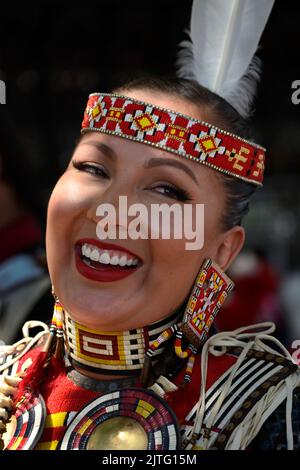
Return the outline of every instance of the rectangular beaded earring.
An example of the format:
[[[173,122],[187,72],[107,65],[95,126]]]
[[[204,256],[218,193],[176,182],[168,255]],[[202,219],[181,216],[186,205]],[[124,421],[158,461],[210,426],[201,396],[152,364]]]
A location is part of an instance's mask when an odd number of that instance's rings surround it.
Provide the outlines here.
[[[226,274],[221,269],[217,264],[210,259],[206,259],[203,264],[197,276],[188,302],[184,314],[181,329],[182,332],[193,345],[198,348],[206,341],[209,331],[218,312],[229,293],[233,289],[234,284]]]

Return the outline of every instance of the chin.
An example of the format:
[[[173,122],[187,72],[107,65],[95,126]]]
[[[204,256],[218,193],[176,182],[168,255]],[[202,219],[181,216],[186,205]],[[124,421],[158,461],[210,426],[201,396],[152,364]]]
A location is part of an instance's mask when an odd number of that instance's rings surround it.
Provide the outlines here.
[[[114,318],[112,321],[112,317],[107,318],[103,315],[102,317],[98,311],[96,315],[91,315],[91,312],[78,311],[71,314],[72,319],[84,326],[91,329],[102,331],[114,331],[125,330],[130,329],[124,325],[122,318]],[[122,327],[117,326],[122,324]]]
[[[120,312],[120,306],[125,303],[120,301],[113,303],[107,300],[103,301],[99,295],[96,300],[88,302],[85,300],[90,297],[84,292],[77,291],[77,295],[64,295],[61,300],[63,307],[68,313],[72,319],[81,324],[92,329],[112,331],[117,330],[119,324],[124,324],[124,320],[128,317],[128,313],[124,312],[122,315],[118,314],[118,316],[112,315],[112,312]]]

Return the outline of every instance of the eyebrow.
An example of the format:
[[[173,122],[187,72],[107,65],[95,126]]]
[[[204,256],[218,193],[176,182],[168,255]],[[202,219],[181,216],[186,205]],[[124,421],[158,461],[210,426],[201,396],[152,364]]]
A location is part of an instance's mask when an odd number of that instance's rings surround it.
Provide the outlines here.
[[[113,160],[116,160],[117,156],[115,152],[112,148],[105,144],[101,142],[90,140],[92,141],[84,141],[79,144],[82,145],[90,145],[97,149],[97,150],[101,152],[105,155]]]
[[[164,158],[154,157],[145,163],[144,168],[151,168],[165,165],[173,167],[180,169],[186,173],[187,175],[191,177],[196,184],[199,184],[192,170],[184,164],[182,162],[168,159]],[[113,160],[117,160],[117,155],[111,147],[107,145],[102,142],[96,141],[91,140],[86,142],[84,141],[79,144],[82,145],[90,145],[92,146],[105,155]]]
[[[145,167],[146,168],[151,168],[164,165],[171,166],[180,169],[190,176],[196,184],[199,184],[192,170],[185,165],[179,161],[172,160],[164,158],[151,158],[150,160],[146,162]]]

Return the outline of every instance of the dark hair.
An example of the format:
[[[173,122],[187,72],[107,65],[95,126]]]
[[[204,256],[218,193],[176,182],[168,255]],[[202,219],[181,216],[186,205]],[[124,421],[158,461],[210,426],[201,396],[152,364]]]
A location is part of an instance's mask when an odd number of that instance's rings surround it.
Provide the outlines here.
[[[115,89],[114,92],[123,93],[132,90],[150,90],[176,96],[186,100],[201,107],[201,114],[204,120],[222,129],[233,133],[247,140],[254,140],[248,121],[243,118],[229,103],[219,96],[199,84],[195,81],[179,78],[161,78],[152,77],[136,79]],[[242,180],[217,172],[220,179],[225,187],[227,199],[226,203],[227,207],[226,213],[223,214],[221,222],[225,231],[236,225],[240,225],[244,216],[248,213],[249,207],[249,199],[255,190],[255,186]]]

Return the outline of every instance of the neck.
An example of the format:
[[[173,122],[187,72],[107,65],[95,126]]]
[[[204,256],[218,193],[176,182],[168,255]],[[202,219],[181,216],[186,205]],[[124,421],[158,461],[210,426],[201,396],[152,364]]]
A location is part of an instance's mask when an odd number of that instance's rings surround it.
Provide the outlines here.
[[[109,380],[133,377],[138,377],[143,367],[146,352],[152,342],[158,338],[162,332],[179,321],[181,314],[177,309],[171,316],[147,326],[133,330],[109,332],[105,332],[91,329],[84,326],[73,320],[65,310],[64,315],[64,333],[66,346],[69,358],[74,368],[80,373],[97,380]],[[164,344],[155,351],[153,360],[158,360],[164,351]]]

